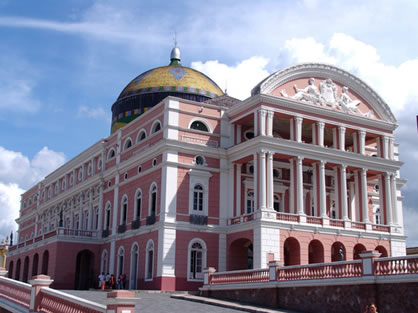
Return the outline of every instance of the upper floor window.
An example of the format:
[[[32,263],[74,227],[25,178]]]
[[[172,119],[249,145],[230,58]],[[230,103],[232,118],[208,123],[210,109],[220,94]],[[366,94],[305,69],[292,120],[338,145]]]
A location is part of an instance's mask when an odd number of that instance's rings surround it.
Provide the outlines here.
[[[111,204],[109,203],[107,203],[105,211],[105,217],[104,230],[109,230],[110,228],[111,211]]]
[[[135,212],[135,219],[138,220],[140,219],[142,206],[142,191],[140,190],[138,190],[136,194]]]
[[[200,184],[196,184],[194,188],[193,205],[193,210],[196,211],[203,211],[203,188]]]
[[[58,181],[55,185],[55,194],[58,194],[59,190],[59,185]]]
[[[246,213],[248,214],[254,212],[254,193],[253,191],[249,191],[247,192],[246,201]]]
[[[125,142],[124,147],[124,151],[130,148],[131,146],[132,148],[132,141],[129,137]]]
[[[151,130],[151,134],[155,133],[161,130],[161,125],[160,121],[156,121],[152,126]]]
[[[244,134],[244,136],[246,140],[250,140],[250,139],[254,138],[255,135],[254,134],[253,130],[247,130]]]
[[[152,184],[151,189],[150,187],[150,192],[149,215],[154,215],[156,214],[157,196],[157,188],[156,184]]]
[[[281,200],[279,196],[278,195],[274,195],[274,210],[277,212],[282,212]]]
[[[89,163],[87,173],[88,171],[88,175],[91,176],[92,174],[92,165],[93,164]]]
[[[115,150],[112,148],[111,148],[108,153],[107,159],[109,160],[115,157]]]
[[[196,155],[198,156],[195,156],[194,160],[194,164],[198,166],[205,166],[207,165],[204,157],[200,155]]]
[[[197,121],[192,122],[190,126],[190,129],[198,130],[200,131],[209,132],[209,130],[206,124],[201,121],[197,120]]]
[[[83,167],[79,169],[78,175],[78,179],[80,182],[83,178]]]
[[[128,201],[128,199],[126,195],[122,198],[121,209],[121,217],[120,224],[122,225],[126,224],[127,220]]]
[[[139,142],[145,139],[146,139],[146,132],[143,128],[138,134],[136,142],[138,143]]]
[[[70,186],[73,186],[74,180],[73,174],[71,174],[70,179]]]

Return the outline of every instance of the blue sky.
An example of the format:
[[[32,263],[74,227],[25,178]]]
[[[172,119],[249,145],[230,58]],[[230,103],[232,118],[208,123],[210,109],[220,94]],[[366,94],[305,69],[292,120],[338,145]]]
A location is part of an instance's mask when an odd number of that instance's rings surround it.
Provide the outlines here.
[[[182,64],[196,68],[211,76],[223,89],[227,84],[229,94],[243,99],[250,95],[250,89],[269,74],[298,62],[317,61],[334,64],[357,75],[378,92],[390,106],[398,119],[397,142],[401,144],[402,176],[409,180],[403,191],[406,227],[409,234],[408,245],[418,246],[418,185],[415,165],[418,160],[418,137],[414,118],[418,111],[418,89],[415,85],[418,68],[418,41],[414,39],[418,33],[418,1],[324,1],[320,0],[292,1],[146,1],[133,0],[105,1],[70,0],[66,1],[26,1],[0,0],[0,204],[4,213],[0,221],[0,237],[5,236],[14,226],[12,221],[17,216],[19,194],[58,166],[110,133],[110,107],[128,82],[147,69],[168,64],[175,30],[182,53]]]

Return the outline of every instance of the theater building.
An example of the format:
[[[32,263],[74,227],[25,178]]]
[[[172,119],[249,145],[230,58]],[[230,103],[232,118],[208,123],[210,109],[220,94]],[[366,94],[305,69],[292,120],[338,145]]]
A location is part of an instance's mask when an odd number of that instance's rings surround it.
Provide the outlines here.
[[[285,265],[293,265],[356,259],[362,250],[377,250],[384,256],[400,256],[405,254],[401,188],[405,182],[399,175],[401,164],[394,135],[396,120],[388,105],[367,84],[348,72],[330,65],[314,63],[296,65],[274,73],[254,87],[249,98],[243,101],[227,96],[210,78],[195,70],[181,65],[179,48],[173,48],[170,65],[152,69],[141,74],[129,83],[112,106],[111,135],[99,141],[50,174],[22,195],[17,243],[9,248],[7,262],[8,276],[25,282],[35,274],[46,273],[54,279],[53,287],[83,289],[96,286],[99,273],[127,274],[130,289],[195,290],[203,284],[203,269],[210,266],[220,271],[267,267],[268,260],[278,260]]]

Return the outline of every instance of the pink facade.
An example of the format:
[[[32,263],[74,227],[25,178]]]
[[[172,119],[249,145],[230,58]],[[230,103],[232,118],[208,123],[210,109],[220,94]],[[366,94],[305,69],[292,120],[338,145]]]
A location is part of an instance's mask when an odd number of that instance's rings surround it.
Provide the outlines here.
[[[202,103],[170,96],[103,140],[98,142],[52,173],[22,196],[18,242],[9,249],[7,264],[10,277],[26,281],[36,274],[46,274],[54,278],[54,288],[85,288],[98,286],[97,278],[100,272],[127,276],[126,289],[194,290],[203,285],[203,268],[214,267],[219,271],[266,268],[269,261],[278,260],[289,265],[355,260],[363,250],[378,250],[384,257],[405,255],[401,189],[404,182],[399,176],[400,163],[393,133],[396,127],[396,121],[387,104],[366,85],[350,74],[330,66],[311,64],[295,66],[273,74],[254,88],[251,98],[241,101],[225,95]]]

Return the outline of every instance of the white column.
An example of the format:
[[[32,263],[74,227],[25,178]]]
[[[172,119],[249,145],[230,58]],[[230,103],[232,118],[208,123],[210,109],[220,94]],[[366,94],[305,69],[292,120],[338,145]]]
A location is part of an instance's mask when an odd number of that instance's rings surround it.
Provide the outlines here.
[[[382,157],[381,144],[381,139],[382,138],[378,137],[376,139],[376,145],[377,155],[378,157]]]
[[[117,232],[117,228],[118,222],[117,218],[119,209],[119,180],[120,176],[118,172],[115,177],[114,197],[113,209],[112,226],[112,235],[115,235]]]
[[[339,129],[339,149],[343,151],[345,151],[345,138],[346,128],[342,126],[340,126]]]
[[[78,219],[79,223],[79,228],[77,229],[83,229],[83,199],[83,195],[80,195],[79,202],[79,215]]]
[[[99,202],[98,207],[99,213],[98,220],[97,231],[99,231],[99,233],[102,229],[103,209],[103,193],[104,183],[100,183],[99,194]],[[102,160],[102,167],[104,162]]]
[[[391,196],[392,191],[390,187],[391,183],[390,177],[390,173],[386,173],[384,174],[385,184],[385,207],[386,211],[387,223],[388,225],[392,225],[392,194]]]
[[[304,214],[303,191],[303,169],[302,165],[303,157],[298,156],[295,160],[296,160],[296,180],[297,186],[296,190],[297,194],[297,214],[302,215]]]
[[[292,118],[291,117],[289,121],[290,127],[290,140],[294,141],[296,140],[295,137],[294,126],[295,122],[294,124],[294,119]]]
[[[397,174],[393,173],[391,175],[391,187],[392,191],[391,196],[392,202],[393,222],[394,224],[398,224],[397,199],[397,192],[396,179],[396,175]]]
[[[261,210],[267,209],[266,208],[266,156],[266,152],[264,151],[260,151],[259,153],[260,177],[259,175],[260,179],[259,187],[260,185],[259,202],[259,206]]]
[[[355,195],[355,213],[356,219],[352,219],[355,221],[360,221],[360,200],[361,190],[359,178],[359,172],[357,171],[355,171],[354,179]]]
[[[294,118],[296,125],[295,123],[296,129],[296,141],[298,142],[302,142],[302,123],[303,119],[300,117],[296,117]]]
[[[241,171],[242,165],[240,164],[236,164],[236,205],[235,216],[240,216],[241,214]]]
[[[325,174],[325,162],[320,160],[319,165],[319,185],[320,191],[319,189],[320,205],[320,215],[322,218],[327,217],[326,212],[326,193]]]
[[[317,122],[318,134],[318,145],[322,147],[324,146],[324,133],[325,123],[320,121],[321,122]]]
[[[261,136],[265,136],[266,134],[266,118],[267,112],[264,110],[259,110],[259,116],[260,134]]]
[[[258,166],[258,158],[257,153],[254,153],[253,157],[254,159],[254,167],[253,165],[254,175],[254,211],[258,210],[258,189],[259,191],[258,185],[259,187],[258,174],[259,169]]]
[[[358,136],[356,132],[354,132],[353,134],[352,132],[353,146],[353,152],[358,153],[359,149],[358,148]]]
[[[341,180],[340,185],[341,188],[340,191],[342,211],[342,219],[347,220],[348,220],[347,205],[347,186],[346,169],[346,165],[341,165],[340,168],[341,172],[340,173]]]
[[[273,122],[274,112],[272,111],[267,111],[267,136],[272,137],[273,135]]]
[[[365,144],[366,132],[364,131],[360,131],[359,133],[359,137],[360,145],[359,143],[360,150],[360,154],[364,155],[365,153]]]
[[[389,158],[392,160],[394,160],[395,155],[394,151],[395,147],[394,139],[395,138],[391,137],[389,139]]]
[[[367,170],[363,168],[362,170],[361,168],[361,196],[362,206],[363,218],[363,222],[367,223],[371,222],[369,221],[368,212],[368,199],[367,180]]]
[[[317,144],[317,128],[315,123],[311,124],[312,126],[312,144],[318,145]]]
[[[295,183],[294,164],[294,159],[289,159],[290,167],[290,179],[289,198],[289,207],[290,205],[289,212],[292,213],[296,213],[295,205],[294,200],[294,191]]]
[[[313,190],[312,194],[313,200],[313,204],[315,212],[315,216],[318,216],[318,196],[317,198],[318,193],[317,172],[317,163],[313,163],[312,165],[313,169],[312,182]]]
[[[92,220],[93,212],[92,208],[93,196],[93,191],[94,190],[90,189],[89,194],[88,211],[88,221],[87,230],[91,230],[92,228]]]
[[[389,155],[388,151],[389,145],[389,138],[386,136],[384,136],[382,142],[383,140],[383,157],[384,159],[388,159],[388,155]]]
[[[72,197],[70,204],[70,229],[74,229],[74,200]]]
[[[349,207],[349,216],[351,216],[351,220],[354,221],[356,220],[355,207],[355,191],[354,182],[349,182],[349,200],[350,198]]]
[[[254,113],[254,135],[255,137],[258,136],[258,113],[256,110]]]
[[[333,148],[336,149],[337,149],[337,130],[336,128],[332,128],[333,142]]]
[[[273,210],[274,204],[274,190],[273,169],[273,154],[270,150],[267,153],[267,205],[268,209]]]
[[[237,144],[241,143],[242,140],[241,137],[242,130],[241,125],[236,125],[236,140]]]

